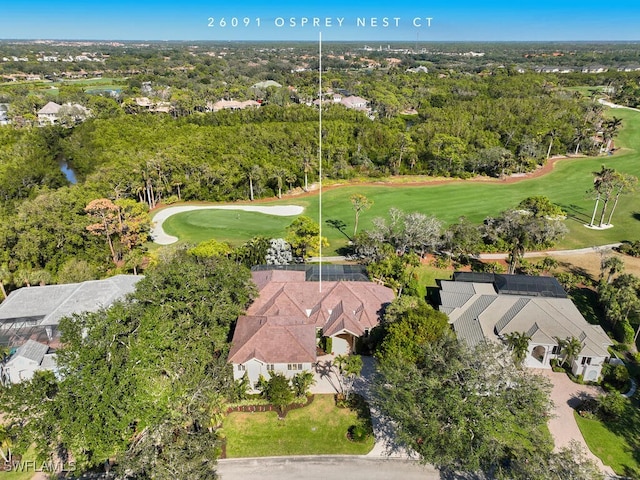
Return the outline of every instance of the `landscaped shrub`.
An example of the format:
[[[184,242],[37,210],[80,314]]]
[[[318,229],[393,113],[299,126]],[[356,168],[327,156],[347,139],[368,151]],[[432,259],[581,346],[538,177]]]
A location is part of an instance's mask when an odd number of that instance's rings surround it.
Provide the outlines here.
[[[640,240],[637,240],[633,242],[624,242],[618,249],[618,251],[624,254],[629,255],[635,257],[640,257]]]
[[[324,346],[323,350],[328,354],[332,353],[332,337],[323,337],[324,341]]]
[[[621,394],[617,392],[611,392],[609,394],[599,397],[598,402],[599,407],[598,410],[599,415],[605,420],[617,420],[623,415],[626,409],[628,400]]]
[[[626,392],[628,389],[630,376],[627,367],[624,365],[605,364],[602,369],[602,385],[605,390],[612,391]]]
[[[626,344],[630,344],[634,342],[635,331],[628,321],[629,320],[624,319],[617,322],[614,328],[614,332],[617,339],[621,342]]]
[[[355,442],[364,442],[368,436],[368,432],[365,426],[360,424],[356,424],[349,427],[348,431],[348,435],[349,439]]]
[[[175,195],[171,195],[162,200],[165,205],[170,205],[178,202],[181,200]]]

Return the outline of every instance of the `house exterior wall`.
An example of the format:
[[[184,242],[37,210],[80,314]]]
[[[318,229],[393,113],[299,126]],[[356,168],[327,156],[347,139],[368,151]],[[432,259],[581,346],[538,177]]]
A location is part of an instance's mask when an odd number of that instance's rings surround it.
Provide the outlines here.
[[[555,359],[559,362],[563,360],[561,355],[552,353],[553,347],[558,345],[551,345],[530,343],[527,355],[524,362],[525,366],[532,368],[551,368],[551,360]],[[575,376],[582,375],[585,381],[598,381],[601,375],[602,365],[608,360],[604,357],[589,357],[579,356],[572,362],[571,367],[572,372]],[[543,360],[541,361],[534,357],[534,351],[537,347],[541,347],[545,348],[545,352]],[[589,363],[583,363],[583,358],[590,358]]]
[[[606,358],[602,357],[587,357],[590,358],[589,363],[583,363],[583,356],[578,356],[578,358],[572,362],[572,373],[577,376],[582,375],[584,381],[598,381],[601,375],[602,365],[606,362]]]
[[[16,384],[26,380],[30,380],[33,376],[35,372],[39,369],[39,365],[35,361],[19,356],[10,360],[4,367],[5,372],[9,377],[11,383]]]
[[[58,119],[57,114],[53,114],[40,113],[38,116],[39,123],[42,125],[47,124],[55,124]]]
[[[524,365],[531,368],[551,368],[550,360],[557,358],[558,356],[552,353],[553,347],[556,345],[548,344],[535,343],[531,342],[528,349],[527,355],[524,362]],[[537,348],[544,348],[544,357],[540,360],[534,356],[534,352]]]
[[[335,355],[344,355],[349,354],[351,350],[349,342],[346,339],[339,336],[332,336],[332,350]]]
[[[291,364],[282,363],[268,364],[254,358],[242,364],[232,364],[233,370],[234,380],[242,379],[246,371],[248,375],[250,383],[250,389],[255,392],[259,376],[262,375],[267,381],[270,377],[269,372],[271,370],[277,373],[282,373],[288,378],[292,378],[297,374],[303,371],[312,371],[312,362],[307,362]]]

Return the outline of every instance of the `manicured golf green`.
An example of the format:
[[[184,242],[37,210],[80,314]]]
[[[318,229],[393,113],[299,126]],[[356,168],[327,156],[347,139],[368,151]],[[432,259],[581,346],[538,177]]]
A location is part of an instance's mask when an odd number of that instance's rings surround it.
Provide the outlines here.
[[[322,203],[323,235],[329,238],[331,251],[346,245],[348,239],[344,234],[326,225],[324,221],[332,219],[341,220],[346,224],[345,232],[348,236],[353,234],[354,214],[349,198],[354,193],[362,193],[375,202],[369,211],[362,212],[359,229],[371,228],[373,217],[387,215],[389,208],[394,207],[407,211],[418,211],[435,216],[446,224],[453,222],[462,215],[479,224],[485,218],[517,205],[524,198],[534,195],[545,195],[564,209],[568,215],[566,223],[570,231],[566,238],[558,244],[557,248],[580,248],[640,238],[640,192],[621,197],[612,220],[614,228],[600,231],[584,228],[591,218],[594,202],[586,193],[593,184],[593,172],[599,170],[602,165],[640,177],[640,112],[618,109],[610,113],[623,120],[623,128],[616,142],[617,147],[624,146],[615,155],[564,160],[559,161],[552,172],[544,176],[513,183],[497,181],[487,183],[460,180],[451,183],[426,186],[389,185],[354,185],[324,190]],[[284,227],[292,222],[293,217],[274,217],[270,215],[239,213],[247,221],[233,223],[236,214],[224,211],[206,210],[175,215],[165,222],[165,231],[185,241],[196,242],[212,237],[236,244],[257,235],[284,236]],[[267,202],[261,204],[293,204],[305,206],[305,214],[315,219],[319,217],[318,195]]]
[[[236,246],[253,237],[260,235],[272,238],[284,236],[286,228],[296,217],[285,217],[238,210],[195,210],[174,215],[168,218],[163,225],[165,232],[178,237],[182,240],[191,243],[198,243],[212,238],[229,243]]]

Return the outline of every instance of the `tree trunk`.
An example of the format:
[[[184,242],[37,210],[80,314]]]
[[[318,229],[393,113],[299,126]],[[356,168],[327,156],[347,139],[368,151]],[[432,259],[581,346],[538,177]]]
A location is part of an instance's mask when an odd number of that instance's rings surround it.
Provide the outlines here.
[[[580,143],[579,141],[576,147],[575,154],[577,155],[579,152],[580,147]]]
[[[5,288],[4,283],[0,281],[0,290],[2,294],[4,299],[8,298],[7,297],[6,289]]]
[[[549,144],[547,155],[547,160],[550,156],[551,151],[553,144],[553,137],[552,137]]]
[[[614,204],[611,210],[608,220],[607,224],[611,224],[612,217],[615,209],[617,205],[619,197],[621,192],[619,190],[615,198]]]
[[[307,192],[308,192],[308,175],[306,171],[305,170],[304,177],[304,191]]]
[[[607,206],[609,199],[610,198],[606,197],[605,198],[603,201],[603,206],[601,216],[599,223],[599,227],[602,227],[604,224],[604,219]]]
[[[356,212],[355,217],[354,234],[353,232],[354,239],[357,233],[359,218],[359,212]]]
[[[600,198],[600,194],[597,195],[595,206],[589,226],[593,227],[596,214],[599,203]]]
[[[254,199],[254,191],[252,178],[253,177],[249,176],[250,195],[250,201],[253,201]]]

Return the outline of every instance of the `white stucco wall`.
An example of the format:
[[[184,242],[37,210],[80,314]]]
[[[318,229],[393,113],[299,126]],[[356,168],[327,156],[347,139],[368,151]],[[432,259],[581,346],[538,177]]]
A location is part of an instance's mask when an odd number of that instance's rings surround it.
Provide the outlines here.
[[[264,376],[267,381],[270,377],[268,368],[268,364],[254,358],[244,363],[244,370],[239,369],[237,364],[233,364],[233,371],[234,379],[238,380],[242,378],[246,372],[248,375],[251,387],[253,391],[260,375]],[[288,379],[303,371],[312,371],[312,363],[308,362],[306,363],[295,363],[296,367],[301,365],[302,369],[289,370],[289,364],[283,363],[277,363],[273,364],[273,371],[275,372],[284,374]]]
[[[15,384],[32,378],[35,372],[39,369],[39,365],[33,361],[20,356],[18,356],[10,360],[4,367],[5,371],[9,376],[11,382]]]

